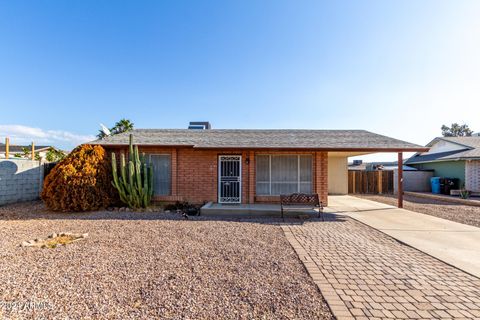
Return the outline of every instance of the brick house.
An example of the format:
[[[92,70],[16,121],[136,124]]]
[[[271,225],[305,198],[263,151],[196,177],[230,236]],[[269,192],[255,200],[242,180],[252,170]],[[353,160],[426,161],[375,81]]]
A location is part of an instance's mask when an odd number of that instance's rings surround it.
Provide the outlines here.
[[[202,129],[137,129],[130,132],[107,137],[91,143],[103,145],[109,152],[128,152],[129,133],[133,134],[134,142],[154,166],[155,200],[166,201],[188,201],[194,203],[208,202],[253,204],[278,202],[279,195],[298,192],[307,193],[318,193],[322,202],[327,205],[328,194],[346,194],[348,182],[347,173],[347,157],[376,152],[407,152],[426,151],[424,147],[362,130],[245,130],[211,129]]]

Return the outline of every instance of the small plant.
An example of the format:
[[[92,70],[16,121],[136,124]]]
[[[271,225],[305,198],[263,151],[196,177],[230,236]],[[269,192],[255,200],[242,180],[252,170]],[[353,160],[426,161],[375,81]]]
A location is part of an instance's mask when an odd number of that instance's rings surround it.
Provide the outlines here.
[[[469,199],[470,195],[470,191],[465,189],[466,188],[462,188],[460,191],[460,197],[463,199]]]
[[[115,153],[112,153],[112,167],[113,179],[112,184],[117,190],[120,196],[120,200],[132,208],[148,207],[151,201],[153,194],[153,167],[147,164],[143,156],[139,156],[138,146],[133,146],[133,136],[130,134],[129,155],[128,166],[125,160],[125,156],[122,152],[120,160],[120,177],[118,174]]]

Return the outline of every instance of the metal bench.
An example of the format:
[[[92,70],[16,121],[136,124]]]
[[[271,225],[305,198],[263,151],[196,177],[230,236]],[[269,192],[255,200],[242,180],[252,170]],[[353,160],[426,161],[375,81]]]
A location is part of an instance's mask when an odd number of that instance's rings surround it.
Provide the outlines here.
[[[319,198],[318,194],[293,193],[288,195],[280,195],[281,213],[281,217],[284,218],[284,211],[293,210],[308,210],[306,209],[313,210],[318,208],[318,217],[322,217],[322,220],[324,220],[323,211],[323,205]]]

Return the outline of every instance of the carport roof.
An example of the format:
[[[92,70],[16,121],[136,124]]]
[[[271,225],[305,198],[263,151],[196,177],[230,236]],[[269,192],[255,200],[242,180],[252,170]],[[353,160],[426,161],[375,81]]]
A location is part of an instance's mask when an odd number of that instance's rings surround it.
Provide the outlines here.
[[[210,129],[206,130],[178,129],[136,129],[132,131],[111,136],[98,140],[93,141],[90,143],[107,146],[124,146],[129,144],[129,133],[133,135],[134,143],[143,146],[187,146],[196,148],[215,149],[244,149],[248,148],[269,149],[311,149],[327,151],[365,151],[376,152],[425,151],[429,148],[363,130],[299,130],[293,129],[271,130],[237,129]]]

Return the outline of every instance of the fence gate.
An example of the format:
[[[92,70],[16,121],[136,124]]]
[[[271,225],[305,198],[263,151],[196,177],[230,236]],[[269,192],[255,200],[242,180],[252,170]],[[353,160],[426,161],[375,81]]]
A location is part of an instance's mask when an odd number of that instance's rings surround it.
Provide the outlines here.
[[[218,203],[241,203],[241,156],[235,155],[229,155],[227,156],[219,156],[218,173],[218,182],[219,180],[218,191],[219,196]]]
[[[394,171],[389,170],[381,171],[371,171],[349,170],[348,173],[348,193],[369,194],[392,194],[394,191]]]

